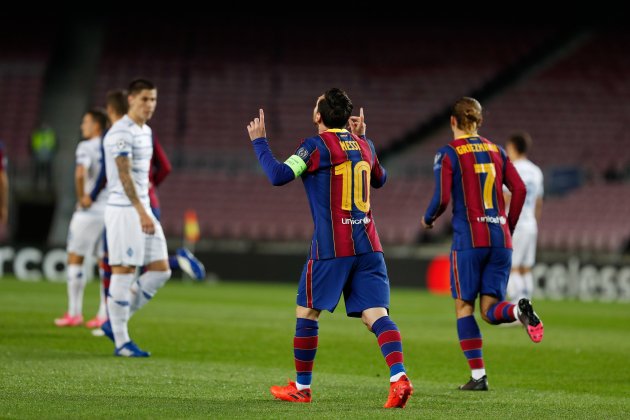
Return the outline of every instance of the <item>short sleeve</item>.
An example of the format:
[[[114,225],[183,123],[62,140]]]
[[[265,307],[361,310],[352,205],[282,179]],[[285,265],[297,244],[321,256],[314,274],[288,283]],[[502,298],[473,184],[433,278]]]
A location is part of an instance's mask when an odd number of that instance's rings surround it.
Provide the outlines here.
[[[85,141],[79,142],[76,152],[76,165],[80,165],[86,167],[84,168],[89,168],[92,160],[90,155],[88,152],[87,147],[85,147]]]
[[[120,130],[113,133],[109,134],[110,138],[108,141],[112,155],[115,157],[122,156],[132,157],[133,141],[133,136],[131,132],[126,130]]]

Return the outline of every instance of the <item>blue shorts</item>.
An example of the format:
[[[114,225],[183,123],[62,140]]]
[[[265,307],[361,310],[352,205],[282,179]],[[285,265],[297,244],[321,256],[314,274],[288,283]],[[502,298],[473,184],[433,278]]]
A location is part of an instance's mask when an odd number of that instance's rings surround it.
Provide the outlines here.
[[[304,267],[299,284],[297,298],[297,305],[320,310],[334,311],[343,292],[347,315],[353,317],[360,317],[363,311],[370,308],[380,307],[389,308],[390,293],[389,282],[384,258],[382,252],[373,252],[361,255],[321,260],[308,260]]]
[[[463,250],[451,250],[451,290],[453,298],[457,298],[467,301],[475,301],[479,294],[495,296],[502,302],[505,298],[507,285],[511,267],[512,250],[504,248],[493,248],[488,247]]]

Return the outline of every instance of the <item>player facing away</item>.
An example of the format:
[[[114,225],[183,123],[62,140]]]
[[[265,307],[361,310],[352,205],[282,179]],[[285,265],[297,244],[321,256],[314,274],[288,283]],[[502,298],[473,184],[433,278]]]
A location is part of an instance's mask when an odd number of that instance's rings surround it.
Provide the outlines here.
[[[435,221],[445,210],[451,197],[453,201],[452,223],[454,232],[451,254],[451,290],[455,303],[458,335],[461,347],[472,371],[470,381],[458,389],[465,390],[488,390],[488,385],[482,353],[482,336],[474,316],[475,302],[480,295],[480,312],[483,320],[493,325],[511,322],[520,319],[534,343],[543,339],[543,325],[528,299],[522,299],[515,305],[505,301],[506,288],[511,266],[512,250],[512,234],[517,223],[526,194],[525,186],[504,150],[477,133],[482,121],[482,108],[478,101],[464,96],[454,104],[450,121],[455,140],[438,150],[434,160],[435,188],[432,200],[422,219],[422,225],[426,228],[432,228]],[[509,212],[506,217],[502,187],[505,183],[512,195]]]
[[[313,121],[318,130],[318,135],[305,139],[291,156],[283,163],[276,160],[271,152],[266,136],[263,110],[248,126],[249,135],[260,164],[273,185],[280,186],[300,177],[303,181],[314,222],[314,234],[298,287],[294,344],[294,356],[297,378],[286,386],[271,386],[271,392],[276,398],[291,402],[310,402],[313,364],[318,344],[319,316],[322,310],[334,311],[343,292],[348,316],[361,318],[364,323],[375,335],[390,372],[390,393],[385,408],[404,407],[414,389],[405,372],[401,336],[395,323],[388,317],[389,301],[389,282],[382,250],[370,206],[370,187],[381,188],[386,180],[386,172],[378,161],[373,143],[364,136],[366,128],[362,109],[359,117],[351,117],[353,106],[348,96],[341,90],[333,88],[317,99],[313,114]],[[352,132],[345,129],[349,124]]]
[[[528,133],[520,132],[511,135],[506,144],[506,152],[520,176],[526,186],[527,192],[525,200],[518,224],[514,232],[513,239],[512,267],[507,288],[507,293],[512,302],[517,302],[523,298],[532,299],[534,285],[533,276],[531,271],[535,261],[538,230],[538,224],[542,213],[543,195],[544,191],[543,180],[543,174],[539,167],[529,160],[527,155],[532,143],[531,138]],[[504,194],[506,203],[510,201],[511,196],[508,190],[504,188]]]
[[[104,111],[99,109],[93,109],[85,113],[82,120],[81,129],[83,140],[79,142],[76,152],[75,185],[77,200],[77,205],[69,226],[67,245],[68,258],[67,275],[68,310],[62,318],[55,319],[55,324],[60,327],[77,326],[83,324],[83,301],[86,278],[83,269],[83,263],[86,256],[93,255],[100,259],[102,255],[102,235],[104,228],[104,216],[107,194],[104,190],[93,201],[89,195],[96,182],[102,166],[102,155],[101,148],[102,136],[107,127],[108,119]],[[86,326],[93,328],[100,326],[101,321],[106,318],[105,298],[101,292],[100,306],[96,317],[88,322]]]
[[[151,128],[146,124],[154,113],[157,103],[157,87],[148,80],[138,79],[131,82],[128,91],[129,110],[127,114],[113,125],[106,135],[104,141],[105,158],[109,196],[105,212],[105,220],[109,257],[112,273],[107,304],[111,329],[115,344],[115,355],[130,357],[149,357],[149,353],[140,349],[130,338],[128,330],[128,319],[145,305],[170,278],[166,242],[160,223],[153,215],[150,209],[148,192],[150,163],[153,152]],[[132,297],[131,287],[135,279],[136,267],[145,266],[145,272],[139,277],[137,293]]]

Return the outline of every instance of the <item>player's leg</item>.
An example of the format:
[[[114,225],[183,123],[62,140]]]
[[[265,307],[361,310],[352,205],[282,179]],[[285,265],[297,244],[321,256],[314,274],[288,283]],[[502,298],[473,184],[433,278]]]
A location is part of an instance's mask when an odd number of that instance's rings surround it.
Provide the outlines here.
[[[89,245],[90,241],[86,231],[90,221],[86,213],[79,212],[75,212],[72,217],[69,227],[67,245],[68,258],[67,263],[67,285],[68,309],[65,315],[61,318],[55,319],[55,324],[60,327],[71,326],[77,326],[83,323],[82,309],[83,303],[83,295],[86,281],[83,271],[83,263],[86,250]]]
[[[520,268],[520,274],[523,279],[523,297],[532,300],[534,289],[534,281],[532,272],[532,268],[535,264],[535,260],[537,244],[537,231],[533,231],[529,233],[529,238],[525,255],[524,260]]]
[[[454,249],[451,253],[451,263],[450,276],[452,297],[455,301],[455,307],[458,337],[462,351],[467,360],[471,373],[470,381],[458,388],[461,390],[468,390],[475,391],[488,389],[485,367],[482,350],[483,346],[482,336],[474,315],[474,305],[480,290],[481,280],[480,270],[488,253],[487,249],[472,249],[459,251]]]
[[[83,271],[84,257],[69,251],[67,265],[67,285],[68,307],[67,311],[63,317],[55,319],[55,325],[60,327],[77,326],[83,323],[82,309],[83,303],[83,295],[85,287],[85,277]]]
[[[128,322],[130,315],[131,293],[131,286],[135,279],[136,267],[142,265],[144,258],[144,236],[137,213],[133,207],[120,207],[108,206],[105,213],[109,259],[112,269],[112,273],[107,306],[110,320],[101,327],[107,335],[107,329],[111,327],[111,334],[114,339],[116,349],[114,355],[130,357],[148,357],[148,353],[140,350],[130,338],[128,330]]]
[[[104,238],[104,221],[101,229],[101,233],[98,234],[98,240],[95,245],[94,255],[98,257],[99,285],[99,305],[97,313],[95,317],[86,322],[86,328],[97,329],[100,333],[102,324],[107,320],[106,297],[103,284],[104,272],[104,244],[103,246]]]
[[[304,266],[298,287],[296,315],[296,326],[294,340],[294,358],[296,373],[296,382],[291,381],[285,386],[273,386],[269,389],[274,397],[281,400],[291,402],[310,402],[312,397],[311,387],[313,366],[318,344],[318,319],[322,310],[333,312],[337,305],[346,279],[353,262],[350,258],[338,258],[329,260],[308,260]]]
[[[488,263],[484,268],[482,275],[482,285],[481,292],[482,296],[481,305],[482,316],[486,322],[493,324],[499,324],[509,322],[513,322],[518,318],[525,327],[528,334],[533,342],[541,342],[544,331],[542,322],[538,316],[534,311],[530,300],[526,298],[520,299],[517,305],[505,301],[506,285],[511,262],[511,250],[500,248],[493,248]]]
[[[514,234],[512,240],[513,247],[511,267],[507,287],[507,295],[510,301],[515,304],[523,297],[523,291],[525,287],[524,283],[524,279],[521,273],[520,269],[524,262],[528,246],[527,242],[527,232],[522,231],[522,229],[517,229]]]
[[[171,273],[168,262],[168,255],[166,241],[161,225],[158,220],[154,218],[155,228],[154,234],[150,235],[145,235],[145,260],[144,271],[140,276],[134,288],[132,288],[133,295],[130,310],[130,317],[134,314],[148,303],[166,283],[170,279]]]
[[[354,257],[355,261],[351,275],[344,289],[347,316],[360,317],[368,329],[374,333],[384,359],[389,369],[390,379],[390,387],[388,399],[385,404],[385,408],[404,408],[408,399],[413,394],[413,387],[406,373],[405,369],[401,334],[395,322],[389,317],[388,312],[390,301],[390,291],[388,275],[384,258],[382,252],[374,252]]]

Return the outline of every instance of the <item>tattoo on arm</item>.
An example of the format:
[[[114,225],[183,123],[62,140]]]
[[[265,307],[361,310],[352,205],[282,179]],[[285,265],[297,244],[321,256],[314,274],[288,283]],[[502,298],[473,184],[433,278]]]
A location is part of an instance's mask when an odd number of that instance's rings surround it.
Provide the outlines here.
[[[131,174],[131,162],[127,156],[118,156],[115,160],[116,162],[120,180],[126,194],[129,199],[134,206],[140,204],[135,187]]]

